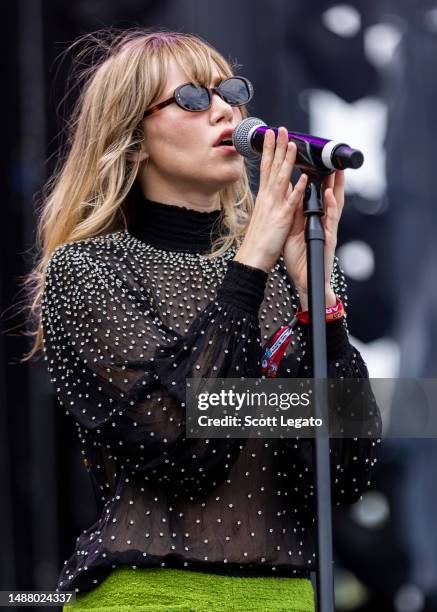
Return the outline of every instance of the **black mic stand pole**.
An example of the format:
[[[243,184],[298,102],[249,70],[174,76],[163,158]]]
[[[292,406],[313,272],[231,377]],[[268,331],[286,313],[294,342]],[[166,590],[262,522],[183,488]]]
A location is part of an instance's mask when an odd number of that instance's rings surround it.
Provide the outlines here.
[[[313,379],[317,379],[314,386],[315,402],[314,418],[323,418],[328,415],[327,404],[327,347],[326,342],[324,256],[325,232],[321,221],[324,211],[321,189],[322,180],[332,171],[320,172],[305,167],[304,172],[308,175],[308,182],[304,198],[304,214],[307,218],[305,229],[308,283],[310,338],[310,344],[312,351]],[[315,482],[317,513],[317,612],[334,612],[333,548],[332,543],[330,449],[328,422],[321,431],[316,426],[314,452]]]

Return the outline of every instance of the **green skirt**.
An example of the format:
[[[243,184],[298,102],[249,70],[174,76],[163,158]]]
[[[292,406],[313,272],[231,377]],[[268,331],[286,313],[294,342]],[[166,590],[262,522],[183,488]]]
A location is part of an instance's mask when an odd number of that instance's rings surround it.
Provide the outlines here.
[[[238,577],[168,568],[139,568],[121,567],[113,570],[109,576],[93,590],[83,595],[78,595],[74,605],[63,606],[63,612],[89,610],[96,612],[269,612],[315,612],[314,595],[311,580],[303,578],[273,577]]]

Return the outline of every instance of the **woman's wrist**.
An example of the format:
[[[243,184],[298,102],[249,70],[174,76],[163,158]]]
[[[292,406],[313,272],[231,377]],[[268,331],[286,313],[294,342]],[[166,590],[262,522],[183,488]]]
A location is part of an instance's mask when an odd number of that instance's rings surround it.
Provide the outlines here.
[[[234,260],[244,265],[245,265],[262,270],[268,274],[269,267],[265,260],[255,253],[247,253],[244,249],[240,247],[235,256]]]
[[[337,297],[335,293],[332,288],[332,287],[328,286],[330,287],[325,288],[325,294],[326,306],[327,308],[335,305],[337,301]]]
[[[300,306],[302,310],[303,311],[307,311],[309,307],[308,296],[308,294],[303,292],[299,291],[299,296]]]
[[[337,297],[331,286],[327,286],[329,287],[325,287],[325,299],[327,308],[335,305],[336,303]],[[308,311],[309,305],[308,292],[305,290],[297,289],[299,295],[299,299],[302,311]]]

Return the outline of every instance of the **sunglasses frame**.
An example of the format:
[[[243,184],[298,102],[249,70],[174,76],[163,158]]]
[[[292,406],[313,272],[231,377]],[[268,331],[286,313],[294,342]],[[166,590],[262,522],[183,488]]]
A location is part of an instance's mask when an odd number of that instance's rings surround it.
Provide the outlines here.
[[[188,109],[183,106],[180,101],[180,90],[187,85],[193,85],[190,82],[182,84],[175,89],[172,97],[153,106],[144,112],[143,118],[157,112],[163,108],[173,103],[177,103],[179,107],[188,112],[202,112],[210,108],[212,99],[213,93],[217,93],[223,100],[232,106],[243,106],[251,100],[254,94],[254,89],[252,83],[247,78],[240,76],[232,76],[224,79],[216,86],[211,88],[201,87],[208,92],[209,100],[208,106],[204,109]],[[232,104],[228,102],[225,99],[219,88],[222,84],[231,79],[238,79],[244,81],[249,92],[249,97],[247,101],[241,104]]]

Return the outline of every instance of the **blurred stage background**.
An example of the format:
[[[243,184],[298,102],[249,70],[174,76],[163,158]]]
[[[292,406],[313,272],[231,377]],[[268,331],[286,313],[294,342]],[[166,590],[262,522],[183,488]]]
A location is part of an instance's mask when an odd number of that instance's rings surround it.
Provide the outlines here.
[[[353,343],[361,351],[373,377],[432,377],[437,365],[437,281],[432,269],[437,256],[435,194],[437,179],[433,150],[437,128],[437,83],[434,72],[437,55],[437,2],[421,0],[364,0],[348,2],[289,0],[223,0],[214,3],[209,0],[23,0],[5,5],[2,63],[4,81],[2,101],[2,192],[1,257],[0,414],[0,536],[1,540],[0,589],[54,589],[62,563],[72,552],[75,538],[97,518],[91,485],[81,461],[79,443],[73,423],[55,403],[43,359],[23,366],[17,359],[30,347],[20,333],[24,315],[17,313],[18,279],[30,269],[34,251],[35,195],[53,170],[62,117],[56,109],[65,92],[69,63],[54,60],[79,35],[104,27],[161,27],[195,33],[207,39],[225,55],[242,63],[239,73],[253,80],[256,93],[248,111],[270,124],[341,140],[363,150],[367,159],[361,170],[346,173],[348,193],[341,224],[337,253],[348,279],[348,321]],[[383,452],[372,491],[354,506],[335,510],[336,596],[338,610],[401,612],[437,611],[437,444],[435,440],[384,441]]]

